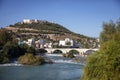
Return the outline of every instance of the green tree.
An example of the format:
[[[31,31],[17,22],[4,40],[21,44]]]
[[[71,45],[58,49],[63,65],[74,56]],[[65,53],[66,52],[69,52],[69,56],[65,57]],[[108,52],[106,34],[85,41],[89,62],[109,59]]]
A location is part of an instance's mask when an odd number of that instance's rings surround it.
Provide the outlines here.
[[[43,55],[48,52],[46,51],[48,50],[43,49],[36,49],[36,54]]]
[[[109,24],[108,24],[104,27],[102,32],[104,33],[101,33],[102,37],[101,35],[102,42],[101,46],[98,52],[96,52],[88,58],[85,66],[84,69],[82,80],[120,80],[120,32],[118,31],[119,29],[113,25],[116,25],[112,23],[111,23]]]
[[[8,41],[12,41],[12,33],[8,31],[2,29],[1,31],[0,29],[0,50]]]
[[[120,17],[115,24],[113,21],[111,21],[108,23],[103,23],[103,30],[100,35],[100,42],[103,43],[107,41],[108,41],[113,38],[114,34],[115,34],[120,32]]]
[[[9,58],[2,53],[0,51],[0,64],[8,63],[10,61]]]
[[[103,43],[111,39],[112,39],[113,36],[116,32],[116,27],[114,22],[113,24],[113,21],[108,22],[110,23],[103,23],[103,30],[100,35],[100,42]]]
[[[35,53],[35,48],[31,46],[32,47],[28,47],[26,51],[28,53],[36,54]]]
[[[22,44],[18,46],[22,49],[21,51],[25,53],[28,53],[35,54],[35,48],[31,46],[29,46],[26,44]]]
[[[8,42],[4,45],[3,50],[3,54],[7,56],[8,56],[9,59],[14,58],[16,58],[20,56],[25,54],[25,53],[24,49],[19,46],[19,45],[12,42]]]
[[[116,25],[117,31],[118,32],[120,32],[120,17],[117,21]]]
[[[120,38],[120,33],[119,33],[115,34],[115,35],[113,39],[108,41],[103,44],[102,45],[99,51],[94,54],[88,58],[87,63],[84,68],[84,70],[82,80],[120,80],[120,40],[119,42]]]

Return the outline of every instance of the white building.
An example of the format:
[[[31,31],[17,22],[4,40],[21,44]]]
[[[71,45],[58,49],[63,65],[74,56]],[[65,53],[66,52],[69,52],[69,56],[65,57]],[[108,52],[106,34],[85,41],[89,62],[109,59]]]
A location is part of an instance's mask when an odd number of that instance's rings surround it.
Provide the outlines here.
[[[66,40],[60,40],[59,42],[59,46],[74,46],[75,45],[75,41],[68,38],[64,39]]]
[[[59,46],[65,46],[65,40],[60,40],[59,42]]]
[[[37,19],[32,20],[30,19],[23,19],[23,23],[27,23],[30,24],[34,22],[35,23],[39,22],[38,21]]]
[[[37,48],[43,48],[44,46],[44,40],[42,39],[37,40],[39,41],[35,41],[35,44]]]
[[[30,23],[30,19],[23,19],[23,23]]]
[[[33,38],[29,39],[28,40],[26,43],[27,44],[30,46],[34,46],[35,44],[35,39]]]
[[[52,48],[52,45],[54,44],[50,43],[48,44],[48,48]]]

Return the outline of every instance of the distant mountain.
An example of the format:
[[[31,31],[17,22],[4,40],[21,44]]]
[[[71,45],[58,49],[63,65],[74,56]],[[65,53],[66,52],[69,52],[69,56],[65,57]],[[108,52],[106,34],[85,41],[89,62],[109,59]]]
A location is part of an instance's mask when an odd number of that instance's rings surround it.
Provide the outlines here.
[[[10,26],[6,27],[6,29],[11,30],[19,35],[24,35],[24,38],[30,38],[31,34],[33,36],[38,36],[37,38],[41,35],[46,35],[46,38],[49,38],[50,40],[55,41],[61,40],[67,38],[69,38],[75,40],[80,44],[82,44],[83,47],[88,47],[88,48],[92,47],[96,47],[95,46],[96,39],[82,35],[75,33],[66,28],[59,24],[51,22],[40,20],[32,20],[26,19],[21,22],[19,22],[13,25],[8,25]]]

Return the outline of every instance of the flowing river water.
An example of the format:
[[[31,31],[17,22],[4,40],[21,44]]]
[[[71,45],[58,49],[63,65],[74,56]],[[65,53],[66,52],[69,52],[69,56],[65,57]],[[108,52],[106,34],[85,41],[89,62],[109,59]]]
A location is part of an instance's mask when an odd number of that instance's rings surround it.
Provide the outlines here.
[[[46,64],[38,66],[25,66],[18,64],[13,63],[9,64],[0,65],[0,80],[80,80],[81,76],[82,76],[83,66],[82,64],[73,62],[71,59],[63,58],[61,57],[63,56],[57,55],[48,55],[48,58],[52,59],[55,62],[52,64]]]

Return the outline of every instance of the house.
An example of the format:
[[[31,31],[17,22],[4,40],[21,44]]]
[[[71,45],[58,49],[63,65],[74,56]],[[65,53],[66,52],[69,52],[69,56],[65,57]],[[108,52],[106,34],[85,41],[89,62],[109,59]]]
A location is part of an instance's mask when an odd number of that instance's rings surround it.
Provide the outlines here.
[[[60,40],[59,42],[59,46],[65,46],[72,47],[76,47],[77,45],[77,44],[74,40],[67,38],[64,39],[66,40]]]
[[[40,40],[35,41],[35,46],[38,48],[44,48],[45,41],[42,39],[38,39]]]
[[[28,40],[26,43],[27,44],[30,46],[35,46],[35,39],[33,38],[29,39]]]
[[[30,24],[34,22],[35,23],[39,22],[38,21],[37,19],[32,20],[34,19],[30,20],[32,19],[23,19],[23,23],[25,23]]]

